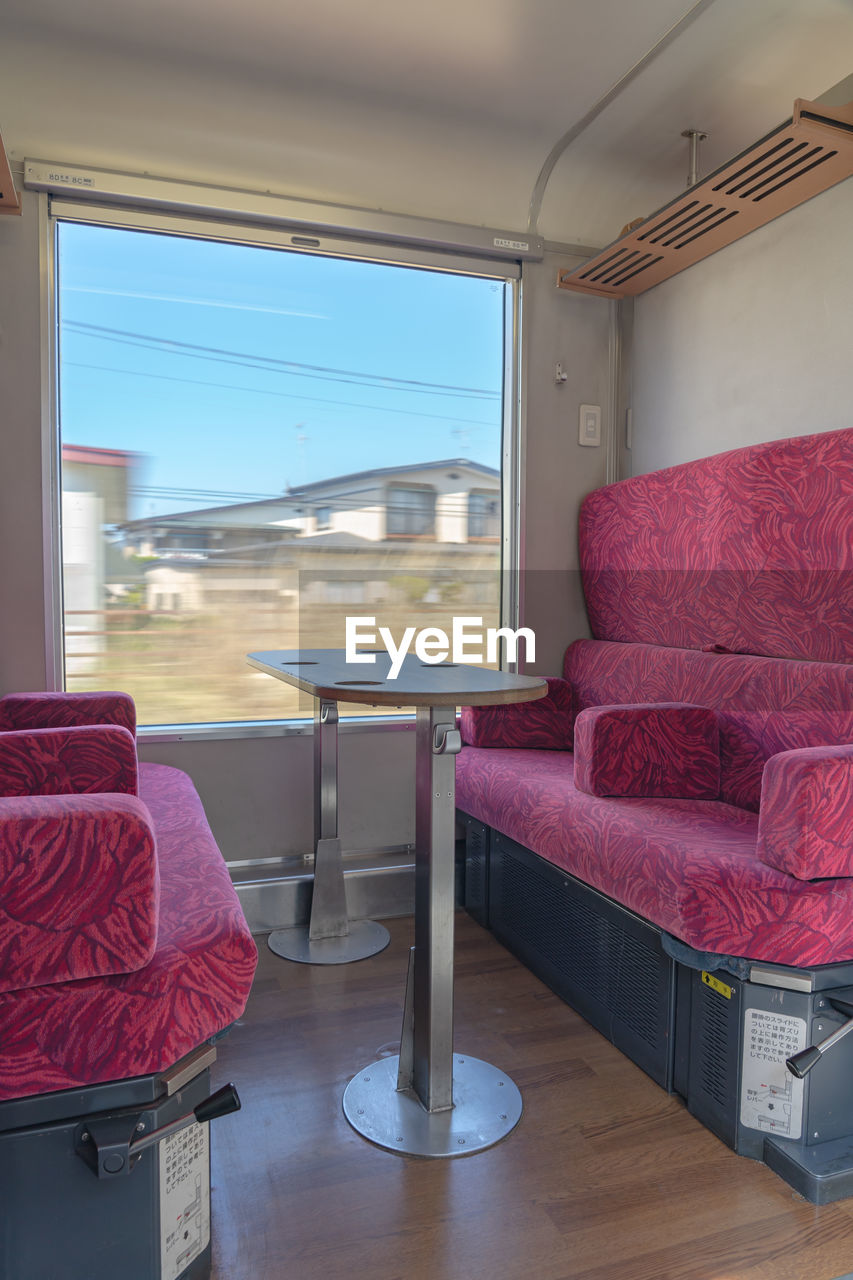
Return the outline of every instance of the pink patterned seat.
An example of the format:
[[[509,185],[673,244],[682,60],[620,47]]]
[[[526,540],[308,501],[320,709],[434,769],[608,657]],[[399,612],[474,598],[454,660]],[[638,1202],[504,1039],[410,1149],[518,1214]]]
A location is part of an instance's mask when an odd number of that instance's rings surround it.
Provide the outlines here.
[[[125,695],[8,695],[0,704],[0,1100],[146,1075],[165,1069],[235,1020],[244,1008],[256,965],[256,948],[191,780],[177,769],[136,762],[134,703]]]
[[[594,639],[574,642],[566,653],[563,681],[551,681],[547,700],[516,707],[462,711],[464,748],[457,762],[457,803],[461,809],[700,951],[809,967],[853,959],[853,747],[853,614],[853,429],[752,447],[621,482],[589,494],[580,513],[580,541],[584,589]],[[574,720],[576,761],[566,747]]]

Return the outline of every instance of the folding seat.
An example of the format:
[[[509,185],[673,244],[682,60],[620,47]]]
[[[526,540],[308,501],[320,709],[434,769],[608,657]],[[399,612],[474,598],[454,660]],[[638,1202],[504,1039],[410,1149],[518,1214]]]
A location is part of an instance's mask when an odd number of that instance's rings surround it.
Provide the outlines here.
[[[231,1085],[207,1102],[214,1041],[244,1010],[257,960],[256,948],[192,782],[179,769],[137,762],[134,701],[123,693],[10,695],[0,700],[0,1271],[9,1280],[198,1280],[210,1271],[209,1119],[240,1106]]]

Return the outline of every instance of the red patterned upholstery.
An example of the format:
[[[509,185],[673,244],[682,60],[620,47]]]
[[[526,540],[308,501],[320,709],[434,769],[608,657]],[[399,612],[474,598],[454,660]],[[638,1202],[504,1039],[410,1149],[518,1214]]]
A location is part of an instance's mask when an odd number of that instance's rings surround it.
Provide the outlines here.
[[[24,797],[4,800],[0,809],[0,992],[136,970],[151,961],[157,936],[159,884],[154,834],[147,809],[136,797],[120,795],[76,797]]]
[[[578,790],[597,796],[669,797],[717,799],[720,788],[719,736],[715,711],[682,703],[659,703],[609,706],[590,708],[580,712],[575,722],[574,782]]]
[[[769,757],[785,750],[853,742],[853,666],[787,661],[778,659],[669,649],[648,645],[633,645],[581,640],[568,647],[563,674],[572,682],[577,710],[604,704],[677,701],[712,707],[718,712],[721,764],[721,800],[758,812],[763,768]]]
[[[0,699],[0,730],[66,727],[77,725],[115,725],[123,727],[135,735],[136,725],[135,704],[129,694],[119,692],[75,693],[58,692],[11,693]]]
[[[102,725],[54,729],[46,728],[0,732],[0,796],[36,796],[112,792],[136,795],[138,790],[137,758],[133,735],[126,728]]]
[[[463,742],[475,746],[540,748],[545,749],[570,749],[572,745],[573,719],[572,687],[567,681],[558,677],[546,678],[548,693],[539,699],[514,704],[477,707],[463,707],[459,716]]]
[[[699,649],[721,646],[731,652],[848,662],[853,654],[853,429],[752,446],[623,481],[592,493],[581,506],[580,551],[585,596],[593,635],[606,640]]]
[[[571,686],[579,757],[577,785],[570,753],[465,748],[456,761],[459,806],[699,950],[794,965],[853,961],[853,429],[738,450],[605,487],[586,498],[580,520],[581,565],[593,639],[577,641],[567,651],[563,674]],[[601,798],[587,793],[635,790],[637,776],[664,768],[658,740],[636,745],[619,719],[600,708],[680,702],[714,710],[719,734],[720,798]],[[686,778],[702,748],[683,749]],[[679,756],[674,737],[666,754],[666,768]]]
[[[757,853],[761,860],[799,879],[808,880],[826,877],[853,876],[853,745],[783,752],[770,758],[765,765],[758,830]]]
[[[21,743],[35,749],[30,777],[53,794],[0,798],[0,1100],[154,1073],[166,1068],[236,1019],[245,1007],[258,955],[226,868],[190,778],[174,768],[148,764],[139,765],[139,797],[127,794],[55,794],[77,778],[93,788],[96,766],[106,768],[92,744],[111,743],[124,764],[113,764],[113,775],[126,765],[132,730],[121,695],[70,697],[63,710],[64,695],[49,695],[28,704],[57,724],[76,723],[91,712],[110,724],[121,716],[124,727],[0,732],[0,774],[20,783],[26,774]],[[44,766],[46,741],[60,760],[78,741],[88,762],[77,767],[68,759],[64,777]],[[3,723],[20,725],[25,702],[3,699]]]
[[[597,798],[575,790],[571,753],[465,748],[457,758],[457,803],[462,810],[501,832],[699,950],[795,966],[853,960],[853,878],[805,882],[763,863],[756,858],[757,816],[719,801]]]

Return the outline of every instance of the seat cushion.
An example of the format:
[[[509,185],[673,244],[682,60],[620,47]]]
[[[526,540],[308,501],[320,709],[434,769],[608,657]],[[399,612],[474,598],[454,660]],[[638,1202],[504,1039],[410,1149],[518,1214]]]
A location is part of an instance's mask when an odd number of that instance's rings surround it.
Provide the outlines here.
[[[0,846],[0,992],[135,971],[150,963],[156,947],[159,913],[159,882],[155,838],[146,806],[135,796],[106,794],[74,796],[25,796],[2,800],[2,842]]]
[[[853,744],[783,752],[772,757],[765,765],[758,832],[758,853],[762,861],[800,879],[811,879],[853,875]]]
[[[714,800],[676,799],[599,798],[576,790],[572,754],[527,750],[485,750],[466,746],[457,758],[457,804],[463,811],[494,828],[698,950],[790,965],[813,965],[853,959],[853,879],[801,881],[759,861],[756,852],[758,818],[754,813]]]
[[[712,709],[681,703],[649,703],[588,708],[579,714],[575,723],[575,784],[577,789],[597,796],[658,797],[717,799],[720,791],[719,737],[716,713]]]
[[[149,809],[157,841],[161,890],[159,929],[154,957],[144,968],[132,973],[31,988],[0,995],[0,1098],[9,1098],[143,1075],[164,1069],[238,1018],[246,1003],[258,955],[224,863],[191,780],[179,770],[158,764],[140,765],[140,796]]]

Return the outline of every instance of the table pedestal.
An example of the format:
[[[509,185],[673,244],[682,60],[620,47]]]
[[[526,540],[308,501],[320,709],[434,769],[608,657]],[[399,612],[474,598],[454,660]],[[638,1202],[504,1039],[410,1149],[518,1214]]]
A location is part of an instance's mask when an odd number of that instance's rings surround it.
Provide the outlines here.
[[[358,1074],[345,1090],[343,1105],[347,1120],[362,1135],[387,1149],[414,1155],[444,1157],[468,1154],[491,1146],[509,1133],[521,1117],[522,1103],[518,1089],[505,1074],[482,1060],[453,1053],[453,947],[455,871],[455,756],[462,746],[453,705],[417,708],[416,741],[416,869],[415,944],[411,950],[399,1057],[380,1060]]]
[[[315,697],[314,732],[314,819],[315,841],[314,877],[310,924],[273,931],[268,938],[268,946],[277,956],[299,962],[314,964],[341,964],[363,959],[382,951],[391,940],[387,929],[377,922],[368,920],[348,921],[341,848],[337,826],[338,708],[335,701]]]

